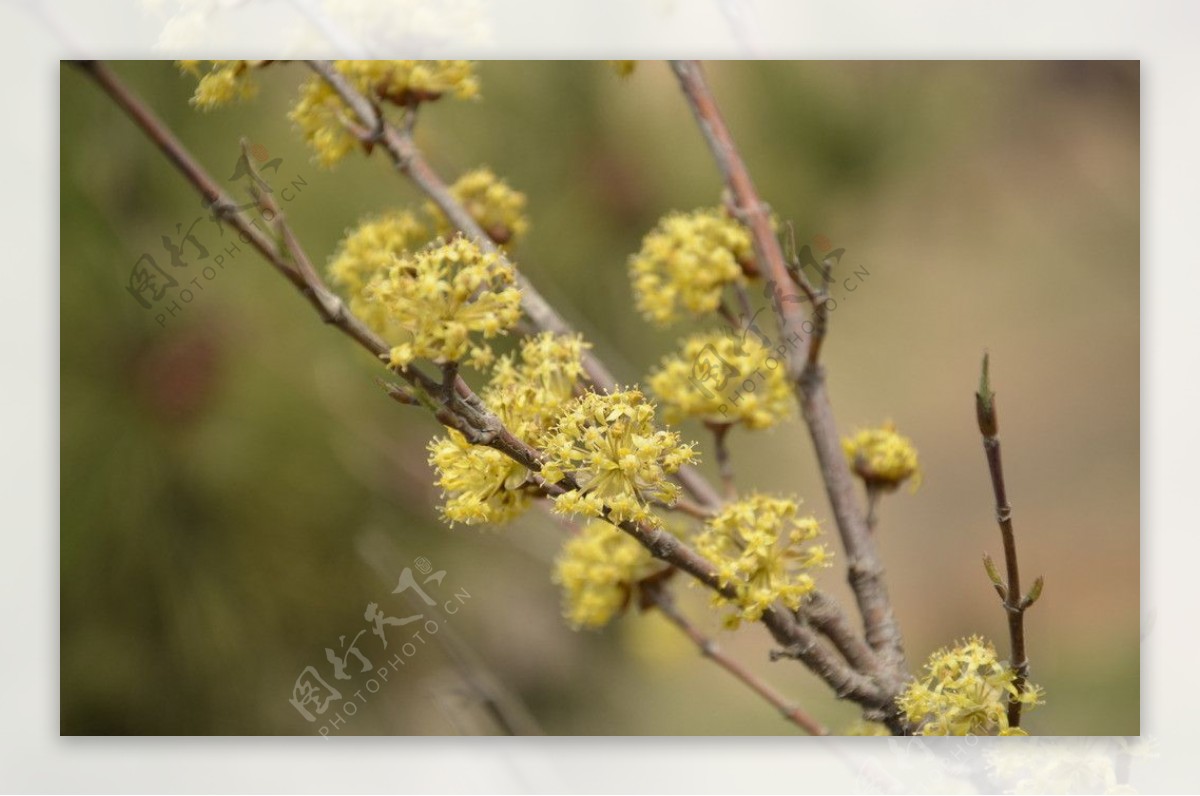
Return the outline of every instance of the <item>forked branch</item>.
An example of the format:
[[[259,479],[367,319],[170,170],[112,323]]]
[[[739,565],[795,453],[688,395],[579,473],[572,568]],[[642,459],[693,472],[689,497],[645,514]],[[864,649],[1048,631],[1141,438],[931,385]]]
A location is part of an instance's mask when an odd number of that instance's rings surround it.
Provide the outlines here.
[[[731,196],[736,213],[750,230],[760,270],[780,297],[776,307],[780,330],[789,346],[788,368],[814,448],[847,559],[849,579],[863,622],[868,643],[885,657],[888,665],[884,678],[885,688],[895,695],[908,677],[901,635],[884,580],[884,570],[844,455],[826,388],[824,367],[807,352],[817,343],[812,334],[815,322],[805,317],[781,247],[772,226],[769,208],[758,196],[752,180],[709,87],[698,61],[673,61],[672,67]]]
[[[1023,689],[1030,670],[1026,650],[1023,613],[1041,596],[1044,581],[1040,575],[1028,594],[1022,595],[1018,560],[1011,508],[1008,501],[1002,463],[995,395],[990,386],[989,357],[984,353],[979,390],[976,394],[976,412],[995,500],[995,511],[1004,549],[1007,580],[1002,580],[990,557],[984,553],[985,568],[1001,600],[1007,616],[1011,649],[1012,665],[1016,673],[1013,684],[1019,694]],[[1007,707],[1009,727],[1016,728],[1020,726],[1022,702],[1010,694]]]
[[[386,359],[391,347],[352,313],[324,283],[313,268],[298,264],[311,262],[300,249],[296,237],[280,218],[279,237],[287,243],[283,249],[237,208],[169,130],[104,65],[88,61],[83,68],[217,210],[221,219],[233,225],[262,255],[310,301],[322,319],[338,328],[378,358]],[[453,401],[443,393],[443,382],[412,366],[392,369],[409,387],[387,388],[402,404],[415,401],[429,408],[444,425],[459,431],[472,443],[490,446],[527,468],[534,485],[550,496],[578,487],[569,477],[554,485],[537,476],[542,466],[542,454],[508,430],[461,377],[454,377],[455,395]],[[873,678],[859,672],[822,643],[818,634],[779,606],[771,606],[761,618],[775,640],[826,682],[839,697],[848,698],[868,709],[891,713],[892,694]],[[624,522],[614,524],[633,537],[655,557],[689,574],[707,587],[729,598],[737,597],[733,584],[723,583],[711,563],[671,535],[646,523]],[[376,128],[397,147],[405,141],[393,127],[377,121],[380,117],[363,117],[376,119]],[[398,168],[412,168],[411,151],[399,146]],[[455,202],[443,209],[457,208],[450,218],[465,213]],[[902,731],[902,725],[893,719],[894,729]],[[487,242],[480,230],[480,244]]]

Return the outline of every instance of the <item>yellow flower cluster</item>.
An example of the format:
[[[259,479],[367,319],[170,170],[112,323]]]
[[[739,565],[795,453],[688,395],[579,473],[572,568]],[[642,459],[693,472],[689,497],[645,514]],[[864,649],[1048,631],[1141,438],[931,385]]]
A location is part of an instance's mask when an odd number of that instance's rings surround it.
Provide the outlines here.
[[[207,73],[202,75],[202,60],[182,60],[177,63],[181,70],[200,79],[190,103],[201,109],[211,110],[220,106],[250,99],[257,93],[257,85],[250,80],[250,70],[263,65],[264,61],[230,60],[213,60]]]
[[[719,514],[708,521],[696,541],[697,551],[716,566],[722,586],[732,585],[738,593],[735,600],[718,594],[714,596],[714,605],[734,605],[736,611],[725,618],[728,626],[737,627],[742,620],[757,621],[777,599],[793,610],[800,608],[803,597],[813,590],[815,583],[808,571],[827,565],[831,554],[822,544],[810,544],[821,532],[817,520],[812,516],[798,517],[799,508],[796,501],[754,494],[746,498],[726,505]]]
[[[915,491],[921,480],[917,452],[911,440],[897,433],[893,424],[889,422],[879,428],[859,430],[854,436],[843,439],[843,450],[852,469],[868,486],[890,491],[894,490],[907,479],[912,478],[912,487]]]
[[[502,333],[517,323],[520,315],[520,293],[514,286],[515,272],[511,265],[494,254],[482,252],[477,245],[460,236],[415,253],[401,256],[383,273],[373,277],[363,291],[365,300],[380,303],[390,320],[409,333],[411,339],[392,348],[390,363],[394,366],[405,366],[420,356],[438,363],[457,362],[469,353],[471,365],[485,367],[492,359],[492,349],[485,343],[472,343],[471,333],[480,333],[486,339]]]
[[[375,276],[383,274],[410,250],[420,247],[428,238],[428,229],[414,214],[406,210],[396,210],[363,221],[344,238],[329,263],[328,270],[331,280],[348,298],[351,311],[385,339],[395,339],[396,329],[381,303],[369,301],[364,297],[364,290]]]
[[[1017,698],[1028,710],[1042,703],[1043,690],[1038,686],[1027,683],[1020,690],[1014,685],[1015,671],[999,661],[992,645],[976,635],[953,648],[940,650],[931,655],[925,667],[926,673],[922,678],[912,681],[896,701],[910,722],[921,724],[916,734],[961,736],[970,735],[1026,735],[1022,729],[1009,727],[1006,703],[1010,695]]]
[[[523,513],[530,505],[530,498],[522,489],[528,475],[526,468],[506,455],[490,447],[470,444],[458,431],[450,430],[447,435],[434,438],[429,444],[429,464],[436,468],[438,475],[437,484],[442,490],[444,501],[440,508],[443,519],[451,525],[460,522],[470,525],[482,523],[502,524]]]
[[[654,423],[655,407],[636,388],[610,394],[587,393],[566,406],[554,430],[542,444],[548,461],[541,472],[548,481],[556,482],[573,472],[578,488],[555,498],[555,512],[600,517],[607,505],[612,521],[645,521],[655,527],[661,527],[661,519],[650,511],[650,504],[656,502],[673,506],[681,489],[667,478],[685,463],[696,461],[696,454],[691,444],[682,444],[677,433],[655,429]]]
[[[542,435],[552,427],[554,419],[572,397],[574,390],[584,376],[582,361],[584,351],[590,347],[580,335],[560,336],[549,331],[527,338],[522,342],[519,362],[511,355],[505,355],[497,361],[488,387],[482,396],[489,407],[510,420],[506,425],[525,441],[535,445],[539,443]]]
[[[479,83],[471,62],[458,60],[342,60],[334,62],[335,68],[358,90],[375,102],[385,101],[401,105],[416,101],[428,101],[449,94],[465,99],[477,97],[479,90]],[[345,122],[354,120],[354,115],[333,88],[318,75],[313,75],[301,86],[300,97],[289,115],[299,128],[321,164],[327,167],[333,166],[357,146],[358,140],[347,128]]]
[[[663,567],[637,540],[605,521],[592,521],[565,544],[556,562],[552,578],[563,590],[563,614],[574,628],[598,628],[605,625],[626,607],[635,584]]]
[[[482,400],[516,436],[536,447],[552,425],[556,414],[569,399],[583,373],[581,358],[586,345],[579,336],[563,337],[547,332],[525,339],[521,346],[519,362],[507,354],[497,362],[490,383],[481,396]],[[429,445],[429,463],[435,467],[443,494],[442,516],[451,524],[503,523],[522,513],[532,501],[522,489],[529,472],[506,455],[492,448],[470,444],[459,432],[451,430],[448,435],[434,438]]]
[[[528,230],[529,222],[525,215],[526,199],[524,194],[513,189],[488,168],[480,168],[464,174],[450,186],[450,193],[470,214],[492,240],[501,245],[516,244]],[[436,205],[429,201],[426,206],[428,212],[434,220],[438,235],[449,235],[454,229]]]
[[[389,341],[396,337],[396,326],[380,303],[367,300],[364,291],[374,278],[383,274],[400,259],[426,245],[434,234],[448,240],[454,230],[431,202],[425,209],[428,221],[408,209],[394,210],[364,220],[347,233],[330,261],[328,269],[331,280],[348,298],[351,311]],[[525,197],[512,189],[489,170],[481,169],[467,173],[451,187],[451,192],[489,233],[494,240],[515,240],[526,232],[529,223],[524,216]]]
[[[665,357],[660,368],[651,374],[648,381],[650,388],[664,406],[664,418],[668,424],[675,424],[686,418],[696,418],[713,423],[741,423],[750,429],[765,429],[793,416],[795,404],[783,363],[758,338],[748,334],[740,340],[731,334],[712,332],[694,335],[683,341],[682,351]]]
[[[720,304],[723,290],[727,285],[746,281],[742,265],[753,260],[753,247],[748,230],[718,208],[668,214],[644,239],[639,252],[631,257],[629,265],[637,309],[650,321],[663,325],[679,320],[684,312],[699,315],[715,311]]]

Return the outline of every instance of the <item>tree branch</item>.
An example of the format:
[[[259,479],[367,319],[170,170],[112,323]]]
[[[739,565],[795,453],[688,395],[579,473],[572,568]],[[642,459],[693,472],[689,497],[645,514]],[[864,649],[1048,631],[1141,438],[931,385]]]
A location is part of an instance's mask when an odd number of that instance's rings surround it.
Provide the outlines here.
[[[826,387],[824,369],[809,352],[816,343],[811,339],[803,346],[807,321],[799,307],[801,300],[794,290],[783,252],[773,230],[768,207],[761,201],[697,61],[672,61],[672,67],[742,220],[751,231],[759,267],[782,295],[776,306],[780,328],[789,346],[788,367],[815,451],[846,555],[850,582],[862,617],[868,644],[886,657],[885,688],[895,695],[908,677],[900,629],[896,622],[884,579],[884,570],[855,490],[853,479],[844,456]]]
[[[1024,612],[1041,596],[1044,580],[1039,575],[1028,595],[1021,595],[1020,575],[1011,507],[1008,501],[1002,464],[995,396],[990,387],[989,358],[986,352],[983,359],[979,389],[976,395],[976,412],[994,495],[996,519],[1000,529],[1005,556],[1007,581],[1002,583],[989,556],[984,557],[985,567],[1002,601],[1008,620],[1012,665],[1016,673],[1013,683],[1019,694],[1028,678],[1029,664],[1026,652],[1024,625]],[[1007,707],[1009,727],[1016,728],[1020,726],[1022,703],[1010,694]]]
[[[724,491],[724,495],[727,500],[735,500],[737,496],[737,491],[733,467],[727,443],[727,436],[732,427],[731,423],[713,422],[706,421],[705,425],[713,435],[716,460]]]
[[[382,360],[390,353],[390,346],[351,313],[310,268],[307,274],[289,265],[283,252],[230,202],[214,181],[163,124],[104,66],[93,61],[80,65],[164,153],[181,172],[220,212],[222,218],[236,227],[256,249],[308,299],[320,316]],[[444,401],[440,382],[412,366],[392,369],[415,389],[413,397],[432,411],[441,423],[462,433],[468,441],[496,449],[529,469],[535,483],[552,496],[578,487],[569,477],[559,484],[550,484],[539,477],[543,455],[510,432],[461,378],[456,379],[457,401]],[[856,672],[822,646],[815,632],[799,623],[792,614],[775,604],[764,613],[762,621],[775,640],[824,680],[840,698],[850,699],[869,709],[892,711],[891,694],[873,679]],[[733,584],[724,584],[711,563],[667,532],[648,524],[624,521],[616,525],[643,545],[653,556],[685,572],[709,588],[731,598],[737,598]]]

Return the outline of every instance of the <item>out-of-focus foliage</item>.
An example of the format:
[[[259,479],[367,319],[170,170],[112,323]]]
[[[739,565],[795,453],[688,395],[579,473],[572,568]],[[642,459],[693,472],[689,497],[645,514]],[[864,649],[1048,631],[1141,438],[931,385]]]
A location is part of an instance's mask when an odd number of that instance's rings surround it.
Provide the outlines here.
[[[367,603],[404,617],[396,578],[421,557],[446,574],[438,596],[464,589],[472,596],[446,621],[552,733],[787,733],[775,713],[677,639],[662,619],[631,610],[597,634],[571,631],[550,574],[563,537],[549,516],[532,510],[496,534],[443,526],[425,445],[439,430],[427,413],[391,402],[373,381],[379,365],[329,327],[230,230],[220,230],[167,162],[80,73],[63,66],[61,119],[61,705],[63,733],[315,733],[289,701],[298,676],[311,664],[335,687],[325,649],[341,655],[353,639],[375,669],[391,658],[363,618]],[[1024,723],[1033,734],[1138,734],[1138,125],[1137,64],[840,63],[710,64],[714,88],[765,198],[802,241],[842,247],[824,357],[842,432],[891,416],[921,450],[922,490],[884,497],[877,529],[914,673],[929,650],[970,633],[1005,639],[1004,620],[977,557],[1000,549],[971,397],[980,350],[990,348],[1004,416],[1002,437],[1024,568],[1047,576],[1047,592],[1027,621],[1033,677],[1053,698]],[[623,79],[604,63],[487,63],[479,66],[480,102],[439,102],[422,111],[417,138],[448,181],[483,163],[528,197],[529,232],[514,245],[517,263],[626,383],[639,379],[704,322],[656,330],[636,311],[626,264],[664,214],[720,203],[720,181],[667,68],[648,62]],[[332,172],[318,168],[286,114],[308,72],[298,64],[255,70],[256,99],[202,114],[188,104],[196,83],[168,62],[114,65],[240,201],[249,201],[238,138],[247,137],[263,175],[319,265],[361,217],[424,202],[378,155],[347,154]],[[416,652],[340,731],[344,733],[495,732],[444,653],[432,643]],[[846,605],[835,533],[802,424],[794,419],[762,433],[732,432],[729,440],[742,489],[800,496],[826,529],[835,562],[822,579]],[[857,717],[800,666],[767,663],[765,634],[752,626],[726,633],[699,590],[680,589],[680,603],[733,653],[832,726],[846,727]],[[145,310],[126,288],[144,254],[178,283],[167,300]],[[686,420],[684,438],[706,440],[698,421]],[[165,236],[187,266],[174,268]]]

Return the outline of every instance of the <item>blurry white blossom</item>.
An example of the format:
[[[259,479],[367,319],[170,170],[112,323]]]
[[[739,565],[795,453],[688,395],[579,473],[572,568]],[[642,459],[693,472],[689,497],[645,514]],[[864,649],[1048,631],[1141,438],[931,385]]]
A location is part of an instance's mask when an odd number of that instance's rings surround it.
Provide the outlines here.
[[[399,51],[411,56],[423,56],[438,48],[490,44],[491,29],[482,0],[247,0],[141,0],[148,13],[161,20],[162,26],[154,48],[177,55],[196,55],[199,48],[207,54],[215,47],[225,55],[250,46],[259,51],[266,46],[287,55],[323,57],[336,56],[376,57]]]

